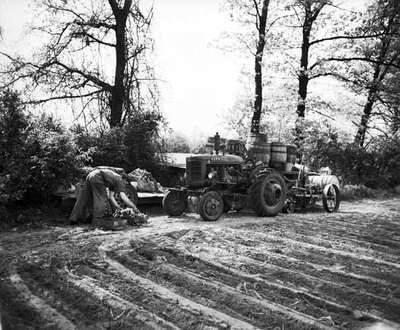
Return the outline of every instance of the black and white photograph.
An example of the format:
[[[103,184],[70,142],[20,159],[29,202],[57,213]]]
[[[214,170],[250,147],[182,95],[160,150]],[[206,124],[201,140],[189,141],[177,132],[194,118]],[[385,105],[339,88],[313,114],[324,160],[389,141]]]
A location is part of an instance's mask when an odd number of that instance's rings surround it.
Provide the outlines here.
[[[0,330],[400,330],[400,0],[0,0]]]

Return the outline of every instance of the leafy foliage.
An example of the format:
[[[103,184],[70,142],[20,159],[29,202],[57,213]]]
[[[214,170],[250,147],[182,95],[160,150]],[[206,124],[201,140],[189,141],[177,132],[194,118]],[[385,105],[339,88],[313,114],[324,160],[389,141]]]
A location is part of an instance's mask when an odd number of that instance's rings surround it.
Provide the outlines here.
[[[5,91],[0,98],[0,153],[2,157],[2,162],[0,168],[0,202],[7,203],[25,199],[46,200],[59,185],[69,185],[80,173],[79,169],[84,159],[79,155],[70,135],[53,118],[46,116],[35,118],[25,114],[24,109],[19,100],[19,96],[15,92]]]
[[[339,176],[344,184],[364,184],[368,187],[373,188],[388,188],[400,185],[400,179],[398,175],[400,172],[400,139],[382,137],[378,138],[367,149],[346,141],[340,140],[337,132],[328,123],[319,124],[307,122],[306,137],[304,147],[305,163],[316,169],[322,167],[329,166],[335,174]]]
[[[155,167],[155,156],[158,146],[158,133],[162,120],[162,116],[157,112],[144,112],[131,115],[127,124],[121,128],[114,128],[106,131],[98,132],[88,132],[79,127],[75,127],[74,131],[75,135],[75,142],[81,153],[86,155],[87,161],[86,165],[95,166],[105,165],[110,166],[121,167],[127,170],[131,170],[138,167],[146,168],[150,170]]]

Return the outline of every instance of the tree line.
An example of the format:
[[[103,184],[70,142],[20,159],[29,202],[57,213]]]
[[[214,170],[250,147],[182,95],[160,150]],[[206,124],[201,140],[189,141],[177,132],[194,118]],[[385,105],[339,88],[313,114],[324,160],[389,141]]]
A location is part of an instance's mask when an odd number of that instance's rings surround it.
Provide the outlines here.
[[[295,139],[300,146],[304,140],[304,120],[315,104],[309,94],[309,83],[327,76],[341,82],[349,91],[364,96],[353,141],[358,146],[365,146],[367,133],[373,129],[379,129],[386,134],[397,134],[400,124],[399,115],[400,21],[400,4],[394,0],[372,0],[363,10],[343,9],[340,1],[332,0],[228,0],[223,2],[226,10],[241,28],[232,39],[232,43],[243,44],[254,59],[254,70],[246,79],[254,84],[253,102],[242,109],[251,119],[249,124],[251,132],[259,132],[262,115],[270,110],[264,105],[273,96],[264,77],[275,73],[282,74],[297,80],[296,101],[291,103],[292,109],[284,110],[295,114]],[[134,113],[158,109],[158,96],[157,81],[149,59],[152,49],[151,27],[154,9],[137,0],[106,0],[87,4],[77,0],[39,0],[36,8],[37,14],[31,27],[31,32],[41,37],[42,45],[31,57],[25,58],[17,54],[0,52],[3,62],[0,79],[0,89],[18,88],[25,104],[33,106],[53,101],[71,102],[75,119],[83,119],[86,125],[93,122],[102,123],[111,128],[124,126]]]
[[[263,79],[263,74],[283,73],[297,80],[297,102],[291,103],[296,116],[295,135],[297,144],[301,145],[304,140],[304,121],[307,111],[312,109],[313,105],[309,98],[309,82],[324,77],[330,77],[343,83],[347,89],[363,97],[361,113],[356,124],[356,133],[353,138],[353,143],[361,147],[365,146],[367,131],[373,129],[376,122],[380,123],[379,128],[387,135],[398,133],[399,119],[399,94],[398,83],[400,63],[400,3],[394,0],[371,0],[364,10],[355,11],[341,7],[342,2],[331,0],[290,0],[286,1],[258,0],[249,1],[229,0],[227,8],[231,15],[243,28],[235,37],[254,58],[254,100],[252,104],[251,132],[259,132],[261,114],[269,111],[262,103],[274,96]],[[277,58],[271,63],[271,58]]]

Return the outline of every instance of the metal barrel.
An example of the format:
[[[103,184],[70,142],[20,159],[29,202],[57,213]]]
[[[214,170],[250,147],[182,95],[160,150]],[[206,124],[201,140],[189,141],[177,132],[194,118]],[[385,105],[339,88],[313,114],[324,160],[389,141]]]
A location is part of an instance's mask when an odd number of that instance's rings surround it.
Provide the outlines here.
[[[272,142],[271,145],[271,150],[270,167],[274,168],[278,170],[284,170],[286,169],[287,157],[287,146],[284,144],[277,142]]]
[[[249,135],[246,143],[246,147],[248,154],[248,158],[249,158],[256,162],[260,161],[266,164],[269,164],[271,151],[271,145],[267,141],[267,134],[253,133]]]
[[[244,149],[244,145],[242,141],[240,140],[230,139],[225,143],[227,144],[226,151],[231,154],[239,154],[244,152],[243,147]]]
[[[314,176],[309,176],[308,179],[308,183],[309,183],[318,187],[321,189],[323,189],[326,185],[330,184],[334,184],[338,186],[339,188],[339,181],[337,177],[333,175],[318,175]]]

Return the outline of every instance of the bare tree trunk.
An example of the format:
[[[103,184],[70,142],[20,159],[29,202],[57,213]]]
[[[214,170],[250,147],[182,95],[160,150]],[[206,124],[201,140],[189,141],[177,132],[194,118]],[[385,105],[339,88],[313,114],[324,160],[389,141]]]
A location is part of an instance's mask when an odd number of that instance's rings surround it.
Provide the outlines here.
[[[393,135],[397,134],[400,130],[400,109],[396,104],[393,109],[393,113],[391,117],[391,132]]]
[[[299,87],[298,85],[298,90],[297,117],[295,131],[295,143],[298,150],[300,151],[304,140],[303,123],[305,117],[306,101],[308,89],[309,77],[307,72],[309,59],[310,37],[312,22],[309,21],[309,17],[306,16],[305,21],[303,26],[301,54],[300,65],[300,71],[298,77]]]
[[[122,120],[123,108],[126,101],[124,78],[127,61],[126,31],[126,24],[132,2],[132,0],[125,0],[123,8],[119,8],[116,0],[109,0],[111,6],[116,20],[115,32],[116,38],[116,45],[115,49],[116,53],[116,60],[115,73],[110,105],[111,110],[109,123],[111,127],[122,126]]]
[[[266,24],[268,13],[269,0],[263,0],[263,4],[261,12],[258,16],[259,23],[258,24],[258,40],[256,53],[255,60],[255,93],[254,110],[251,125],[251,133],[259,133],[260,129],[260,123],[262,108],[262,100],[263,96],[262,89],[262,63],[263,55],[265,44],[265,40]],[[255,5],[258,13],[259,13],[258,6],[255,0]]]
[[[383,62],[387,52],[390,43],[385,40],[382,43],[382,47],[380,52],[379,61],[375,66],[375,68],[372,83],[368,90],[367,101],[364,106],[363,112],[358,130],[354,140],[354,144],[363,147],[365,141],[365,137],[368,126],[368,123],[372,113],[373,107],[377,99],[378,87],[384,78],[387,71],[388,67],[385,68],[381,74],[381,62]]]
[[[311,29],[311,25],[307,21],[303,27],[303,37],[301,50],[300,71],[298,77],[299,84],[298,93],[299,97],[297,107],[297,113],[298,117],[305,118],[305,110],[309,79],[307,69],[308,71],[309,51],[309,41]]]
[[[355,137],[354,144],[359,145],[357,146],[363,147],[365,141],[365,137],[368,126],[368,123],[372,113],[374,103],[375,103],[376,99],[376,95],[377,91],[376,83],[374,80],[374,85],[369,89],[367,101],[365,105],[364,106],[363,112],[356,136]]]

